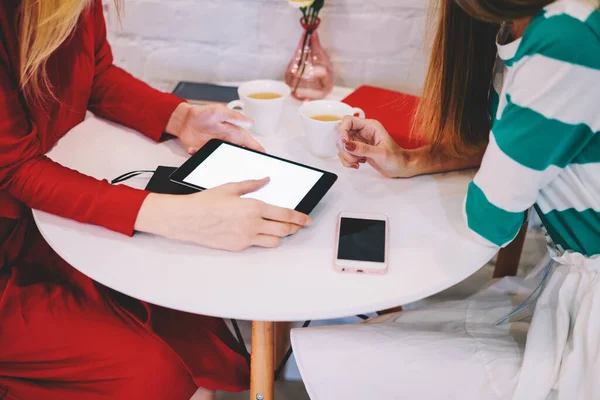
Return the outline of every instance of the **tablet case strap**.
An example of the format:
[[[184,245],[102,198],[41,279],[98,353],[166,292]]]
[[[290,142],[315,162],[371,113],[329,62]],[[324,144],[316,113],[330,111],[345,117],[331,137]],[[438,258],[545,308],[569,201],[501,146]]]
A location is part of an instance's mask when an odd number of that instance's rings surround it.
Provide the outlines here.
[[[153,174],[145,189],[146,190],[154,193],[182,195],[196,193],[198,190],[170,181],[170,176],[177,168],[175,167],[159,166],[154,170],[144,170],[130,171],[115,178],[110,182],[113,184],[118,184],[130,179],[146,173],[151,173]]]

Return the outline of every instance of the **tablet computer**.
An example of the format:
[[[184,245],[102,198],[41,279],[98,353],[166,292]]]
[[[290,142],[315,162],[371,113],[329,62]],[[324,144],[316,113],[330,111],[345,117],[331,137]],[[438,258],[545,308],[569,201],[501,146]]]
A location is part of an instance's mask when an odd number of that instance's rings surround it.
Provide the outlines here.
[[[209,141],[171,175],[171,180],[177,183],[201,190],[213,188],[228,183],[269,177],[270,181],[264,188],[242,197],[253,198],[277,206],[296,210],[308,215],[333,185],[338,178],[335,174],[271,155],[252,150],[214,139]]]

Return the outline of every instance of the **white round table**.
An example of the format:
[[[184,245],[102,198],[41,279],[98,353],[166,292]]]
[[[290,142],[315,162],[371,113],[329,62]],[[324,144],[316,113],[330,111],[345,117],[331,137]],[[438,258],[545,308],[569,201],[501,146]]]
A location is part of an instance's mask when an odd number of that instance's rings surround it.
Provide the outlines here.
[[[259,139],[268,152],[333,172],[339,175],[338,181],[313,212],[314,225],[283,241],[281,248],[270,250],[254,248],[237,255],[139,233],[130,238],[99,227],[83,224],[35,210],[34,217],[43,236],[56,252],[74,267],[96,281],[130,296],[165,307],[203,315],[258,321],[253,324],[252,385],[251,400],[259,393],[267,400],[272,398],[273,321],[291,321],[335,318],[384,310],[421,299],[443,290],[465,279],[492,258],[495,250],[480,245],[469,238],[462,216],[462,202],[473,171],[465,171],[419,177],[407,180],[383,178],[367,165],[357,171],[343,168],[337,159],[324,160],[316,158],[307,151],[296,112],[299,103],[291,101],[280,136]],[[175,140],[159,144],[123,127],[91,117],[68,133],[48,155],[53,160],[96,178],[109,180],[128,171],[154,168],[158,165],[179,166],[188,156]],[[332,268],[337,214],[342,211],[386,213],[390,221],[389,272],[383,276],[338,273]],[[148,176],[130,180],[125,183],[142,189],[148,181]],[[338,88],[330,97],[341,99],[348,91]]]

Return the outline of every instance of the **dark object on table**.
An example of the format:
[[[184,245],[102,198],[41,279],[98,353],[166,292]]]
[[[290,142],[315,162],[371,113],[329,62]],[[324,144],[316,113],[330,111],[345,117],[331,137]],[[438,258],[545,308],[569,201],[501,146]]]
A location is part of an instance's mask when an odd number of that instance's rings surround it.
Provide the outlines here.
[[[145,188],[146,190],[154,193],[184,195],[198,192],[197,189],[192,188],[175,183],[170,180],[170,175],[178,168],[172,167],[158,166],[155,172]]]
[[[175,95],[186,100],[192,104],[201,105],[219,103],[225,104],[238,99],[237,87],[216,85],[214,84],[187,82],[179,82],[173,91]]]

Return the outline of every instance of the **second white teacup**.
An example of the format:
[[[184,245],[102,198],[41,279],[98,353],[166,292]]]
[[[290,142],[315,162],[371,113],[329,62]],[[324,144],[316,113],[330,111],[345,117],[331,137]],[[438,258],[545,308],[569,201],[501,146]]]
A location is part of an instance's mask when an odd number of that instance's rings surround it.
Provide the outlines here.
[[[327,100],[318,100],[305,103],[299,109],[305,134],[307,138],[309,150],[317,157],[328,158],[336,156],[338,152],[336,141],[337,134],[336,130],[337,124],[341,121],[344,116],[357,116],[360,118],[365,118],[365,114],[363,110],[359,108],[354,108],[342,102]]]
[[[277,133],[280,127],[283,118],[286,102],[289,97],[291,90],[285,83],[277,81],[267,80],[257,80],[244,83],[238,89],[239,99],[228,104],[228,108],[233,109],[239,108],[245,116],[254,120],[254,125],[251,130],[258,135],[267,136],[273,135]]]

